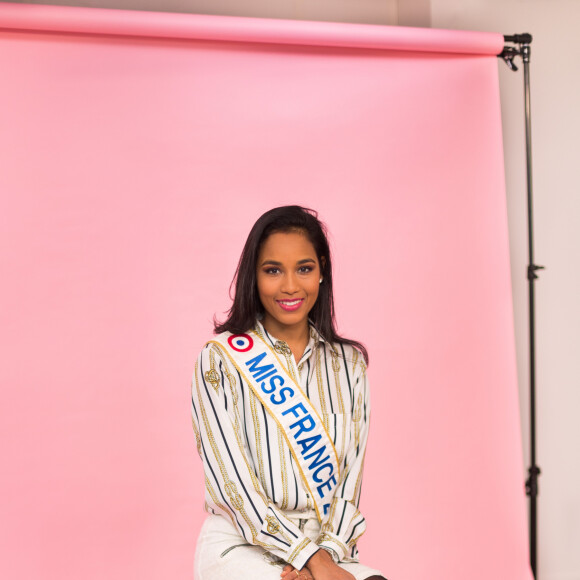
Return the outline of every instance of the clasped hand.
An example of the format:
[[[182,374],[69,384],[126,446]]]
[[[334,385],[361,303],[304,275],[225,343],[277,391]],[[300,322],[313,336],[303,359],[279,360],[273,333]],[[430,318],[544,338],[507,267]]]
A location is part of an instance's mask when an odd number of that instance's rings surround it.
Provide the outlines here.
[[[354,576],[337,565],[326,551],[321,549],[312,556],[308,561],[305,567],[299,570],[288,563],[284,568],[281,574],[281,580],[355,580]]]

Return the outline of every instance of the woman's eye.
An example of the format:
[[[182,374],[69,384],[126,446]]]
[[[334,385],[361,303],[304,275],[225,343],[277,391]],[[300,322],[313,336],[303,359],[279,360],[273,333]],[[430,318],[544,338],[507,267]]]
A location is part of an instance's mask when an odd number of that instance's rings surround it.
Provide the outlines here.
[[[277,274],[279,271],[279,269],[275,267],[269,267],[271,268],[267,268],[265,271],[266,274]]]
[[[299,268],[299,272],[302,273],[310,273],[313,269],[313,267],[311,266],[303,266]]]

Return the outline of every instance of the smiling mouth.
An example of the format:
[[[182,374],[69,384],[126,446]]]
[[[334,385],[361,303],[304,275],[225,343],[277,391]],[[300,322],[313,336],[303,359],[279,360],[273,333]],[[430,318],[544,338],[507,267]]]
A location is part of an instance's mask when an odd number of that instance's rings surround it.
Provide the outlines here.
[[[304,299],[296,299],[292,300],[277,300],[277,302],[280,306],[283,309],[287,311],[293,311],[298,309],[304,301]]]

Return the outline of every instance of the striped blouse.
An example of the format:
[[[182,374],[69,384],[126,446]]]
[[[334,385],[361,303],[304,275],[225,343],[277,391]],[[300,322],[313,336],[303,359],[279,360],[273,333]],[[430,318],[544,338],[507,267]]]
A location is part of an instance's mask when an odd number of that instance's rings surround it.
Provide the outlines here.
[[[370,403],[365,361],[360,352],[349,345],[328,343],[311,325],[309,342],[298,365],[286,344],[273,338],[258,321],[254,330],[273,345],[290,374],[299,384],[321,416],[336,448],[341,474],[329,511],[323,518],[320,537],[313,543],[284,512],[310,512],[314,505],[281,430],[216,343],[207,344],[198,357],[192,383],[192,417],[198,452],[204,464],[206,511],[228,518],[246,542],[262,547],[281,559],[300,569],[320,547],[332,548],[344,562],[358,561],[356,542],[366,528],[365,520],[358,509],[369,422]]]

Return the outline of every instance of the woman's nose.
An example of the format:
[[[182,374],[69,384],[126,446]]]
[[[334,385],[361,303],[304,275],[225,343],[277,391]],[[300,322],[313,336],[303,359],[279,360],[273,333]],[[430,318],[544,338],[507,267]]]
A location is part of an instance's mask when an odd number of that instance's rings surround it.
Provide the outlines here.
[[[289,293],[287,294],[292,294],[298,291],[299,287],[298,286],[298,282],[297,278],[294,273],[288,273],[284,278],[283,283],[281,288],[282,292]]]

